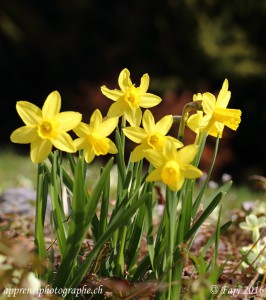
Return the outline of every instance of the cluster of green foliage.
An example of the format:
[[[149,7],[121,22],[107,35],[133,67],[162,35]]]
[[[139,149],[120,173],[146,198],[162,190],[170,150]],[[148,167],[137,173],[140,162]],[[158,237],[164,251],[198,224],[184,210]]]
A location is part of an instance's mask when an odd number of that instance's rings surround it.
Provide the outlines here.
[[[253,135],[253,130],[260,132],[265,125],[265,99],[266,94],[265,81],[265,39],[261,38],[264,32],[263,25],[266,15],[266,4],[262,1],[254,1],[250,0],[225,2],[220,0],[145,1],[122,1],[118,0],[103,4],[102,1],[49,1],[37,2],[32,0],[20,1],[2,0],[0,4],[0,60],[2,75],[0,112],[4,113],[8,110],[10,118],[6,121],[1,117],[1,125],[11,129],[1,133],[1,143],[8,142],[11,130],[17,127],[14,106],[18,96],[30,99],[37,97],[41,102],[49,91],[57,88],[64,91],[68,99],[74,98],[80,83],[85,80],[97,83],[125,66],[137,73],[149,72],[157,80],[152,88],[158,92],[169,89],[179,92],[184,89],[198,90],[202,86],[210,85],[215,89],[225,77],[230,80],[236,105],[249,108],[246,119],[234,143],[239,168],[247,168],[240,163],[245,158],[242,150],[245,137]],[[263,161],[258,164],[257,159],[249,156],[247,164],[256,166],[258,172],[262,170]],[[264,160],[261,146],[257,150]],[[253,145],[245,145],[245,149],[250,150]],[[252,120],[252,125],[247,120]]]

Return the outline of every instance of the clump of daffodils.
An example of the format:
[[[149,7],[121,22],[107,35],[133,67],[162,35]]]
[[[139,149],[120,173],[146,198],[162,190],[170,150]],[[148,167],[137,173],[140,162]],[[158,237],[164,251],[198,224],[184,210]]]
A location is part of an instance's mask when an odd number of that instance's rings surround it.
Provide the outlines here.
[[[106,97],[115,102],[110,106],[107,116],[103,117],[100,110],[96,109],[91,116],[89,123],[82,122],[82,115],[77,112],[60,112],[61,106],[61,97],[57,91],[52,92],[44,102],[42,109],[27,101],[19,101],[16,106],[18,112],[25,125],[15,130],[11,135],[11,141],[15,143],[30,144],[30,158],[35,163],[40,163],[48,157],[53,148],[70,153],[83,149],[86,162],[91,163],[96,156],[118,153],[117,145],[108,137],[118,126],[120,116],[124,121],[125,125],[127,121],[130,126],[124,127],[122,132],[128,138],[137,144],[131,155],[131,161],[136,162],[146,158],[156,168],[147,176],[147,181],[161,181],[174,191],[180,190],[186,178],[193,179],[200,177],[203,173],[193,164],[200,145],[185,145],[177,138],[167,135],[173,123],[173,115],[168,115],[156,122],[151,111],[146,109],[143,114],[141,108],[150,108],[159,104],[163,100],[158,96],[147,92],[150,80],[148,73],[143,75],[138,88],[131,82],[129,69],[124,68],[118,78],[119,89],[112,90],[102,85],[101,90]],[[203,132],[221,138],[224,126],[236,130],[240,122],[241,110],[227,108],[231,95],[228,89],[228,81],[225,80],[217,99],[211,93],[195,94],[192,101],[201,101],[201,108],[187,120],[187,126],[198,134]],[[77,137],[74,141],[67,131],[73,130]]]
[[[17,143],[30,144],[30,156],[32,161],[38,165],[35,229],[35,246],[40,261],[50,260],[52,268],[46,274],[36,271],[38,278],[44,279],[57,288],[77,288],[84,282],[90,281],[92,276],[115,276],[134,281],[162,279],[168,288],[160,290],[152,288],[151,293],[158,292],[158,299],[179,299],[183,288],[175,282],[182,282],[183,256],[182,245],[191,245],[199,229],[218,205],[232,183],[226,183],[221,190],[211,196],[210,203],[205,209],[201,208],[204,194],[209,181],[218,150],[218,144],[225,126],[236,131],[240,122],[241,110],[226,108],[231,96],[226,79],[217,99],[211,93],[197,94],[192,101],[185,106],[181,116],[172,116],[170,113],[157,120],[150,109],[163,101],[160,97],[148,92],[150,79],[148,74],[142,75],[139,87],[131,81],[129,69],[123,69],[118,78],[118,89],[109,89],[105,85],[101,87],[101,92],[114,102],[110,107],[105,117],[99,109],[94,110],[88,120],[82,120],[82,115],[78,112],[61,112],[61,96],[56,90],[47,97],[41,109],[28,101],[19,101],[16,106],[18,113],[25,125],[11,133],[11,141]],[[199,166],[200,159],[208,134],[217,137],[211,167],[199,192],[194,188],[196,180],[204,175]],[[115,155],[116,163],[116,177],[113,176],[113,158],[101,169],[97,181],[91,190],[87,184],[87,165],[92,163],[97,156]],[[51,245],[50,255],[47,255],[46,238],[44,229],[47,200],[51,203],[50,225]],[[246,227],[251,228],[254,238],[265,221],[249,218]],[[183,139],[186,126],[196,132],[196,141],[192,144],[184,144]],[[128,162],[125,161],[125,150],[129,139],[135,144]],[[84,255],[84,240],[88,234],[93,241],[93,248]],[[60,261],[54,273],[54,240],[56,240]],[[177,125],[174,121],[180,120],[178,136],[171,136],[171,127]],[[136,285],[132,294],[125,296],[129,298],[143,296]],[[159,218],[154,223],[153,212],[163,205]],[[26,279],[38,288],[38,281],[30,274]],[[141,255],[143,238],[146,242],[148,255]],[[64,167],[62,152],[67,152],[67,168]],[[191,256],[196,265],[204,263]],[[110,201],[112,191],[115,190],[114,201]],[[4,262],[6,256],[1,255],[0,262]],[[227,222],[222,228],[227,228],[231,222]],[[260,269],[264,268],[262,259]],[[216,231],[219,239],[220,230]],[[211,246],[211,239],[206,246]],[[220,219],[216,227],[220,227]],[[201,271],[205,272],[205,264]],[[44,162],[48,157],[49,163]]]

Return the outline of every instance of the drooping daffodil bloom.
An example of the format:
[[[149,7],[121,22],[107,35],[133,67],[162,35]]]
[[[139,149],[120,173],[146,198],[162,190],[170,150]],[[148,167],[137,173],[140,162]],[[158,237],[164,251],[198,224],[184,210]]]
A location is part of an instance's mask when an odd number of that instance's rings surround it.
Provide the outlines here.
[[[224,126],[226,126],[233,130],[237,130],[241,120],[241,110],[237,109],[231,109],[227,108],[229,101],[231,97],[231,93],[228,89],[228,80],[225,78],[222,88],[219,93],[217,98],[212,94],[208,92],[201,94],[199,93],[193,96],[193,101],[201,100],[204,114],[198,112],[189,117],[187,124],[190,129],[197,133],[200,131],[205,132],[210,135],[217,137],[222,137]]]
[[[69,111],[60,113],[61,105],[61,96],[56,90],[55,92],[50,93],[44,103],[42,109],[27,101],[21,101],[17,102],[16,107],[18,113],[25,124],[25,125],[13,131],[10,138],[12,142],[24,144],[30,143],[30,156],[33,163],[39,163],[46,159],[51,151],[53,146],[60,150],[71,153],[76,152],[76,149],[73,141],[71,137],[67,132],[76,127],[81,121],[82,116],[81,113]]]
[[[116,127],[118,123],[118,118],[114,117],[103,119],[100,111],[97,108],[93,113],[90,119],[90,123],[88,124],[81,122],[74,130],[78,137],[74,142],[78,150],[84,149],[84,154],[86,162],[89,163],[95,158],[95,156],[105,155],[108,153],[113,154],[117,154],[117,149],[115,144],[107,137],[113,132]]]
[[[184,145],[180,141],[170,136],[166,136],[172,125],[173,119],[172,115],[165,116],[160,120],[156,124],[152,114],[149,110],[145,110],[142,121],[143,128],[133,126],[124,128],[123,131],[126,136],[134,142],[140,144],[140,145],[135,148],[131,154],[131,161],[134,162],[138,161],[144,158],[145,154],[145,150],[152,149],[159,151],[162,151],[163,147],[167,140],[173,142],[176,148],[180,148]]]
[[[161,181],[167,185],[171,190],[175,191],[179,191],[183,185],[186,178],[192,179],[200,177],[203,172],[191,164],[195,157],[198,151],[198,147],[195,145],[189,145],[177,150],[175,145],[171,142],[167,141],[164,146],[162,152],[157,151],[150,149],[145,151],[145,156],[148,161],[155,167],[147,177],[146,181],[150,182],[157,181]]]
[[[140,86],[136,87],[132,82],[130,78],[130,74],[129,70],[125,68],[121,72],[118,79],[120,90],[117,89],[111,90],[104,86],[101,87],[101,90],[104,95],[114,101],[116,102],[111,105],[107,114],[111,117],[119,117],[124,115],[126,120],[128,121],[131,126],[139,126],[141,121],[142,115],[141,107],[144,108],[148,108],[153,107],[157,105],[161,102],[161,98],[153,94],[147,92],[149,85],[150,78],[148,74],[144,74],[141,79]]]

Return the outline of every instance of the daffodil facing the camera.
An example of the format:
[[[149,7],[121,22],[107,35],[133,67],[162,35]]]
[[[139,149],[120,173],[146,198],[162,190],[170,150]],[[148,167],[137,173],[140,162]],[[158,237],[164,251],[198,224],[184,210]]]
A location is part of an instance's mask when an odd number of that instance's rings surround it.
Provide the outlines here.
[[[81,113],[69,111],[60,113],[61,105],[61,96],[56,90],[55,92],[50,93],[44,103],[42,109],[27,101],[21,101],[17,102],[16,107],[18,113],[25,124],[25,125],[13,131],[10,138],[13,143],[27,144],[30,143],[30,156],[33,163],[39,163],[46,159],[51,151],[53,146],[60,150],[71,153],[76,152],[76,149],[73,141],[71,137],[67,132],[76,127],[81,121]]]
[[[196,115],[191,115],[187,122],[187,124],[194,132],[201,131],[216,137],[218,136],[221,137],[223,132],[224,126],[226,126],[233,130],[237,130],[241,120],[241,110],[237,109],[231,109],[227,108],[229,101],[231,97],[231,93],[228,89],[228,81],[226,78],[219,93],[217,98],[212,94],[208,92],[201,94],[199,93],[193,96],[193,101],[202,100],[202,106],[205,116],[198,112]]]
[[[97,108],[93,113],[90,119],[90,123],[88,124],[81,122],[74,130],[78,137],[74,142],[78,150],[84,149],[84,154],[86,162],[89,163],[95,158],[95,156],[105,155],[108,153],[113,154],[117,154],[117,148],[115,144],[107,137],[113,132],[116,127],[118,123],[118,117],[112,117],[103,119],[100,111]]]
[[[110,106],[108,113],[108,116],[113,117],[119,117],[124,115],[126,120],[128,121],[131,126],[139,126],[141,121],[142,113],[141,108],[148,108],[153,107],[157,105],[161,102],[161,98],[157,96],[147,92],[149,85],[150,78],[148,74],[144,74],[141,79],[140,85],[139,87],[135,87],[130,78],[130,74],[129,70],[125,68],[121,72],[118,79],[120,90],[117,89],[111,90],[104,86],[101,87],[101,90],[104,95],[114,101],[116,102]]]
[[[167,141],[173,142],[176,148],[180,148],[184,145],[180,141],[170,136],[166,136],[172,125],[173,119],[172,115],[165,116],[160,120],[156,124],[152,114],[149,110],[145,110],[142,121],[143,128],[133,126],[124,128],[123,131],[126,136],[134,142],[140,145],[135,148],[131,154],[131,161],[134,162],[141,160],[145,157],[145,150],[152,149],[158,151],[162,151],[163,147]]]
[[[193,179],[200,177],[203,172],[191,164],[195,157],[198,151],[198,147],[195,145],[189,145],[177,150],[175,146],[171,141],[167,141],[161,153],[152,149],[145,151],[145,156],[148,161],[155,167],[147,177],[146,181],[150,182],[157,181],[161,181],[167,185],[171,190],[175,191],[179,191],[182,187],[186,178]]]

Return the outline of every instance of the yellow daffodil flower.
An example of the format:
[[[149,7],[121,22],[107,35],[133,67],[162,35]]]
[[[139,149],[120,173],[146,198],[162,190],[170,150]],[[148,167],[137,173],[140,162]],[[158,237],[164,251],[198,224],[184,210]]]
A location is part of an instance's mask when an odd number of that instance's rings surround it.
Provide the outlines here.
[[[233,130],[237,130],[238,127],[241,120],[241,110],[237,109],[228,109],[227,106],[231,97],[231,93],[228,89],[228,81],[226,78],[219,93],[217,99],[216,99],[214,95],[208,92],[203,94],[199,93],[193,96],[193,101],[201,100],[203,109],[205,115],[199,112],[195,115],[190,116],[187,122],[188,127],[189,127],[194,131],[198,133],[201,131],[206,132],[211,135],[217,137],[217,136],[221,137],[223,132],[224,126],[226,126]]]
[[[161,102],[161,98],[155,95],[148,93],[147,92],[149,85],[149,75],[145,74],[142,76],[140,85],[141,86],[137,87],[131,82],[129,70],[125,68],[121,72],[118,79],[118,83],[121,90],[116,90],[118,89],[111,90],[104,86],[101,87],[101,90],[104,95],[114,101],[116,102],[110,106],[108,113],[108,116],[113,117],[121,117],[123,114],[131,126],[139,126],[141,121],[142,113],[140,107],[149,108],[157,105]]]
[[[131,161],[134,162],[138,161],[144,158],[145,150],[152,149],[159,151],[162,151],[164,145],[167,140],[172,141],[175,145],[176,149],[182,147],[183,145],[180,141],[170,136],[166,136],[172,125],[173,119],[172,115],[168,115],[164,117],[156,123],[152,114],[149,110],[146,110],[143,115],[142,124],[144,128],[136,127],[127,127],[123,129],[125,135],[134,142],[140,144],[140,145],[136,147],[133,151],[131,155]]]
[[[118,118],[114,117],[103,120],[101,113],[97,108],[92,115],[90,119],[90,125],[82,122],[74,129],[74,132],[80,137],[74,141],[77,148],[77,150],[84,149],[84,154],[86,162],[89,163],[93,160],[95,156],[104,155],[108,153],[114,154],[118,152],[116,146],[107,136],[111,134],[116,127],[118,123]]]
[[[200,128],[200,124],[202,123],[203,117],[203,112],[201,111],[197,111],[197,113],[191,115],[189,118],[187,122],[187,126],[193,131],[197,134],[198,134],[205,129],[203,129]],[[212,136],[216,137],[219,135],[220,139],[222,136],[223,129],[225,125],[217,122],[214,122],[212,126],[210,126],[208,134]]]
[[[16,107],[18,113],[23,121],[26,125],[14,130],[10,137],[12,142],[24,144],[30,143],[31,145],[30,155],[31,159],[34,163],[38,163],[46,159],[51,151],[53,146],[60,150],[73,153],[76,149],[73,140],[67,132],[71,130],[79,124],[82,117],[80,113],[68,111],[69,112],[60,112],[61,106],[61,99],[60,94],[56,91],[49,94],[43,105],[42,110],[32,103],[25,101],[21,101],[17,102]]]
[[[179,191],[183,185],[185,178],[193,179],[199,177],[203,174],[199,169],[194,166],[190,164],[194,159],[197,153],[198,149],[197,145],[189,145],[184,147],[177,151],[174,144],[168,141],[165,145],[162,152],[159,152],[151,149],[146,151],[145,156],[148,160],[155,168],[147,177],[146,181],[150,182],[157,181],[161,181],[167,185],[171,190],[175,191]]]

